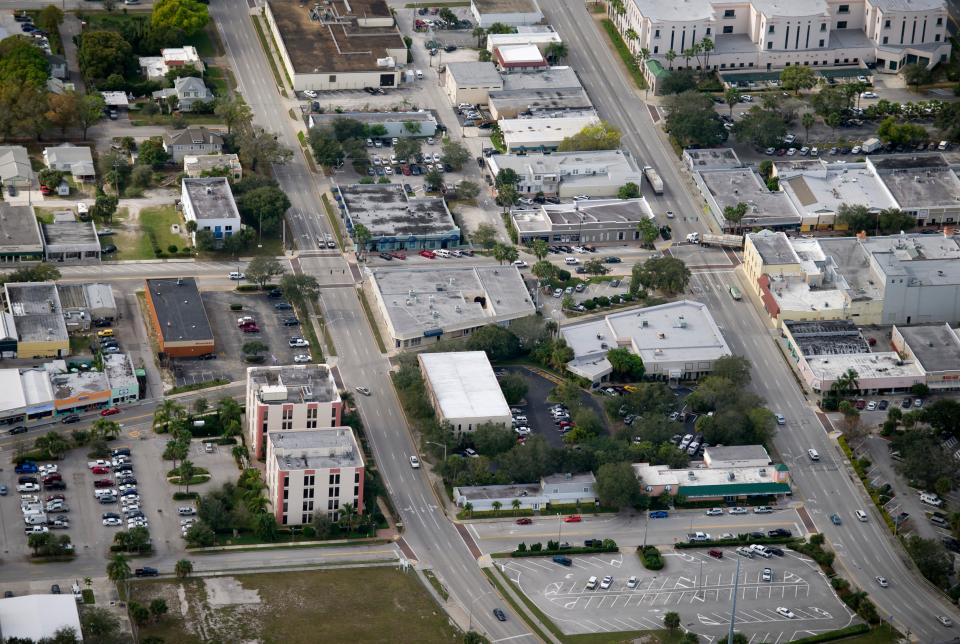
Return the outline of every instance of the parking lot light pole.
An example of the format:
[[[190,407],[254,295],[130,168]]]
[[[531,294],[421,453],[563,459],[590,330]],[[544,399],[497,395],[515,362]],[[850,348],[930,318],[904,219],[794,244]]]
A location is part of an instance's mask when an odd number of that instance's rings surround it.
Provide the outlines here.
[[[447,459],[447,445],[445,444],[440,443],[431,441],[425,441],[426,444],[430,444],[439,446],[443,447],[444,453],[444,463]]]

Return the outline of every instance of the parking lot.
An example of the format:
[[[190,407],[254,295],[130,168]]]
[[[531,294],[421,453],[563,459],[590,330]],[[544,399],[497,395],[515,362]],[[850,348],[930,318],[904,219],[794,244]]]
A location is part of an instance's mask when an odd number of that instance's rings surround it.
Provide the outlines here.
[[[606,555],[574,556],[572,567],[564,567],[546,558],[509,559],[503,565],[504,572],[567,634],[656,629],[662,628],[663,613],[674,611],[680,614],[683,626],[712,642],[728,632],[738,559],[741,566],[737,590],[736,630],[747,635],[751,642],[780,642],[846,626],[855,619],[832,591],[826,579],[811,560],[788,551],[784,557],[745,559],[726,547],[723,559],[717,560],[698,550],[665,553],[665,568],[657,573],[645,570],[633,552]],[[586,584],[591,575],[601,579],[609,574],[614,579],[608,589],[587,590]],[[761,580],[763,568],[771,568],[772,578],[769,582]],[[777,613],[779,606],[793,613],[793,618]],[[628,580],[636,576],[636,587],[628,587]]]
[[[309,354],[309,348],[292,348],[287,344],[290,338],[300,336],[300,325],[285,326],[282,321],[296,317],[294,310],[278,310],[274,307],[285,300],[281,298],[269,298],[267,294],[212,291],[206,291],[201,294],[214,334],[217,351],[216,360],[204,360],[196,358],[177,359],[172,362],[178,385],[207,381],[221,378],[231,381],[243,379],[249,363],[244,362],[242,348],[245,343],[257,340],[269,347],[263,354],[265,365],[293,363],[296,355]],[[248,316],[254,319],[259,332],[248,333],[238,328],[238,319]],[[231,304],[242,304],[243,309],[238,311],[231,310]]]
[[[532,435],[539,435],[546,439],[550,445],[559,446],[563,445],[563,435],[550,413],[549,408],[553,403],[547,401],[556,384],[550,380],[525,368],[519,367],[507,367],[502,370],[522,376],[529,387],[524,403],[513,406],[520,409],[527,418],[527,425],[532,431]],[[605,418],[599,402],[596,398],[582,391],[580,399],[584,407],[592,409],[598,413],[602,423]]]
[[[42,503],[52,494],[63,494],[67,510],[47,513],[48,521],[57,516],[65,516],[70,523],[67,529],[50,529],[55,535],[69,534],[77,556],[73,562],[48,563],[44,567],[44,574],[52,579],[62,570],[61,588],[66,591],[78,575],[102,574],[115,533],[128,528],[125,516],[119,526],[103,526],[103,513],[114,513],[124,516],[120,502],[101,504],[94,496],[94,480],[116,480],[113,467],[109,473],[94,474],[88,466],[90,460],[84,448],[71,450],[58,464],[58,470],[67,486],[65,490],[39,492],[37,496]],[[160,557],[183,552],[184,547],[177,507],[191,503],[171,499],[177,487],[167,482],[166,475],[173,463],[162,459],[166,438],[156,437],[140,440],[135,436],[122,435],[110,448],[129,448],[140,508],[146,520],[154,548],[154,555]],[[22,496],[16,492],[17,477],[12,467],[4,471],[2,481],[9,489],[8,497],[0,499],[0,531],[3,537],[5,566],[0,574],[5,581],[18,582],[31,576],[32,565],[27,560],[28,551],[24,517],[20,504]],[[190,489],[203,492],[228,480],[235,480],[237,472],[229,446],[214,446],[212,452],[207,452],[200,440],[194,440],[188,458],[197,466],[210,470],[211,480]]]

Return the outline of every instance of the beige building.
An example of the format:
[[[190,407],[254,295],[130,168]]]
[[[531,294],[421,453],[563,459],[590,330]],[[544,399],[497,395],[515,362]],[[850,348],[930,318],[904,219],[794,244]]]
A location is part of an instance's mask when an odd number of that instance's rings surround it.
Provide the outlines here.
[[[489,93],[503,89],[503,80],[494,63],[490,62],[453,62],[447,64],[443,77],[445,90],[452,103],[456,105],[463,103],[473,105],[483,105],[488,103]]]
[[[479,425],[490,424],[510,427],[512,418],[510,410],[485,352],[481,351],[429,353],[418,354],[418,358],[429,398],[434,407],[439,422],[449,424],[455,435],[474,431]]]

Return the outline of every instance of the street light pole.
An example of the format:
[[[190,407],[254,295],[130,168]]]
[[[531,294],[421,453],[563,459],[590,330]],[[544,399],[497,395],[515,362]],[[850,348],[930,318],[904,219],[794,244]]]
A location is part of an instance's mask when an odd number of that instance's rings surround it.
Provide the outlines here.
[[[734,582],[734,589],[732,606],[730,620],[730,625],[728,635],[728,640],[727,644],[733,644],[735,624],[735,615],[738,591],[739,584],[740,564],[740,559],[738,556],[737,561],[736,576]]]
[[[440,443],[431,441],[425,441],[426,444],[430,444],[439,446],[443,447],[444,453],[444,463],[447,459],[447,445],[445,444]]]

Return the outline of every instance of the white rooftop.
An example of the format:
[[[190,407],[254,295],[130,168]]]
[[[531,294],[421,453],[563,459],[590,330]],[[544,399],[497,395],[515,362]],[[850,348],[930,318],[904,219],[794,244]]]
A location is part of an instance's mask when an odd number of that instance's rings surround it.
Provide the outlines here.
[[[511,44],[498,47],[499,58],[505,64],[514,64],[543,61],[543,57],[538,46],[534,44]]]
[[[697,462],[691,462],[687,469],[670,469],[670,465],[654,465],[647,463],[636,463],[632,465],[635,474],[643,485],[656,486],[668,485],[689,487],[754,483],[773,483],[773,466],[725,467],[712,468],[708,467],[697,468]]]
[[[0,412],[22,409],[26,407],[26,397],[21,382],[20,371],[16,368],[10,369],[0,369]]]
[[[848,301],[844,289],[819,287],[814,289],[802,278],[798,276],[783,276],[773,273],[767,273],[770,280],[769,287],[779,306],[784,311],[835,311],[847,306]]]
[[[804,214],[813,215],[834,214],[841,204],[865,204],[875,211],[898,206],[887,191],[882,181],[864,164],[829,164],[822,160],[793,165],[777,163],[777,173],[781,177],[780,185],[793,203]]]
[[[427,380],[439,406],[443,417],[447,419],[510,416],[510,410],[485,352],[481,351],[464,352],[426,353],[419,356]]]
[[[816,380],[828,385],[850,369],[855,370],[861,383],[871,379],[906,378],[915,378],[917,382],[924,382],[925,376],[919,363],[912,361],[905,361],[895,352],[862,353],[810,356],[805,359]]]
[[[584,127],[598,123],[599,119],[595,112],[587,115],[570,117],[518,119],[504,119],[499,122],[504,141],[508,148],[523,146],[535,147],[555,145],[564,139],[572,136],[581,131]]]

